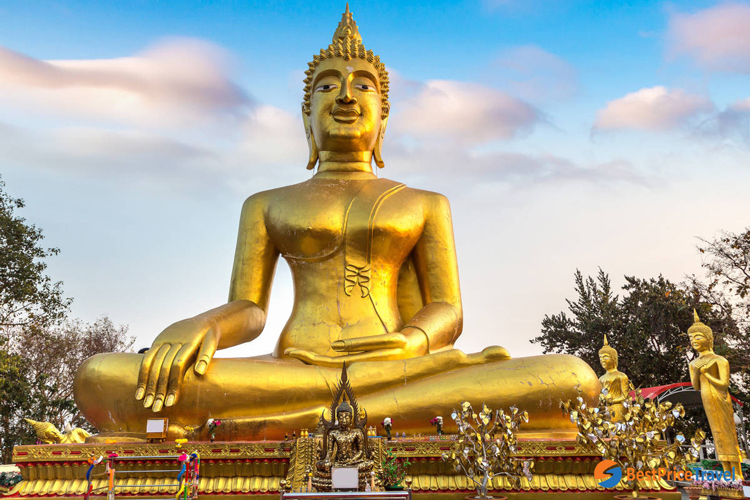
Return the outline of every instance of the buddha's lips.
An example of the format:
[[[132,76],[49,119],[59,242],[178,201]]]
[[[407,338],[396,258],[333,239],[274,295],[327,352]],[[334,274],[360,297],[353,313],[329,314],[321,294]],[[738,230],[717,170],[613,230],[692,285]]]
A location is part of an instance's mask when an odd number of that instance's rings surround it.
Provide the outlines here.
[[[354,109],[345,109],[337,108],[332,111],[332,115],[336,121],[352,123],[358,119],[361,113]]]

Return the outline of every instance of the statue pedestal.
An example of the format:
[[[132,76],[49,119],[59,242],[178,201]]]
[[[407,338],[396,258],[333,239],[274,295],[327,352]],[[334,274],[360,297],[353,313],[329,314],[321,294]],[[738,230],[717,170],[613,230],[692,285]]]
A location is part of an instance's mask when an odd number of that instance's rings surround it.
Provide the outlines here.
[[[13,460],[21,470],[24,480],[2,497],[17,499],[39,496],[64,499],[83,498],[87,484],[85,476],[89,457],[117,453],[121,456],[164,456],[197,451],[201,457],[199,491],[200,500],[234,500],[251,495],[279,499],[282,479],[288,481],[293,491],[304,490],[307,483],[304,471],[316,461],[315,438],[311,437],[288,441],[238,442],[190,442],[177,449],[174,443],[132,444],[81,444],[18,446],[14,450]],[[532,480],[522,479],[520,490],[515,490],[501,477],[495,477],[489,489],[490,495],[526,500],[548,498],[550,494],[557,494],[560,499],[568,499],[571,494],[586,493],[586,500],[608,500],[630,492],[625,488],[606,490],[597,486],[593,473],[599,458],[591,456],[572,440],[531,439],[521,436],[518,445],[518,456],[533,457],[535,464]],[[422,439],[401,439],[388,442],[383,438],[370,438],[382,453],[391,447],[397,457],[409,458],[412,495],[418,497],[430,496],[430,500],[461,500],[474,493],[469,481],[451,469],[450,463],[441,461],[442,453],[449,450],[452,442],[447,435],[438,440]],[[128,477],[126,486],[116,492],[125,496],[136,494],[173,500],[176,489],[148,485],[163,483],[160,460],[155,458],[134,464],[139,470],[154,471]],[[645,495],[659,497],[664,500],[678,500],[681,494],[664,482],[642,481],[641,490]],[[106,476],[94,478],[94,488],[104,484]],[[103,464],[99,466],[93,473],[103,472]],[[92,494],[93,499],[105,497]]]

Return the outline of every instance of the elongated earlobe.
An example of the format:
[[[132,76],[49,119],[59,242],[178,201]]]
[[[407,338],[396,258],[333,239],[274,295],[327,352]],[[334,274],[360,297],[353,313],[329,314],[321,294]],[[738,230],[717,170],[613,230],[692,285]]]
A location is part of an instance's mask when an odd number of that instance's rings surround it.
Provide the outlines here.
[[[317,147],[315,142],[310,124],[309,116],[303,109],[302,116],[309,149],[309,156],[308,163],[306,168],[310,170],[314,169],[318,161],[318,152]]]
[[[387,125],[388,117],[387,117],[382,120],[381,128],[373,151],[373,155],[375,160],[376,165],[380,168],[386,167],[382,158],[382,146]]]

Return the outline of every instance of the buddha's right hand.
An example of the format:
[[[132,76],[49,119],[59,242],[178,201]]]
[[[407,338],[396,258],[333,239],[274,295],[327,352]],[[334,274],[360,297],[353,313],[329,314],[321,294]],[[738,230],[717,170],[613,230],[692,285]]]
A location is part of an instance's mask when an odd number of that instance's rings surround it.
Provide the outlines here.
[[[194,371],[199,375],[203,375],[218,346],[221,331],[205,319],[192,318],[174,323],[160,333],[149,350],[145,354],[141,364],[135,398],[142,401],[145,408],[152,408],[154,412],[159,412],[164,405],[173,406],[179,397],[180,385],[189,366],[195,361]]]

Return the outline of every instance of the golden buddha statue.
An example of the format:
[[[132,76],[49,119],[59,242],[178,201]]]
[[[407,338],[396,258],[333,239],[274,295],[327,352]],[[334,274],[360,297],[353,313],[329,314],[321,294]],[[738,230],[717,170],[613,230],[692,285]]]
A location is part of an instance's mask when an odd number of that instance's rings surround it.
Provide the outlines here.
[[[622,421],[625,414],[625,408],[623,403],[629,396],[630,388],[630,384],[627,376],[618,370],[618,352],[608,344],[608,340],[605,334],[603,347],[599,351],[599,357],[602,368],[607,371],[599,379],[602,385],[602,392],[600,399],[603,405],[609,410],[611,417],[611,421],[615,422]]]
[[[430,433],[430,420],[435,414],[449,413],[456,402],[479,397],[495,408],[514,405],[532,416],[526,429],[575,436],[575,427],[560,416],[557,401],[576,397],[578,386],[589,403],[595,401],[601,387],[592,369],[580,359],[566,354],[513,359],[503,347],[491,347],[469,356],[452,346],[462,332],[463,314],[450,208],[446,197],[376,176],[371,165],[384,166],[381,148],[389,113],[388,74],[380,58],[365,48],[348,6],[330,45],[313,58],[306,73],[302,114],[310,151],[307,168],[318,170],[308,181],[251,195],[242,208],[228,303],[189,319],[176,322],[159,334],[146,354],[104,354],[88,359],[80,368],[75,381],[75,401],[88,420],[105,436],[142,436],[147,418],[157,415],[169,418],[169,437],[206,438],[205,420],[221,418],[216,439],[277,439],[288,429],[313,428],[330,395],[338,370],[345,361],[360,400],[378,419],[392,417],[401,431]],[[263,330],[275,268],[280,255],[289,263],[294,283],[294,307],[272,354],[246,359],[214,359],[215,351],[254,340]],[[488,340],[511,332],[486,332]]]
[[[358,473],[359,490],[364,491],[370,479],[370,475],[375,467],[365,428],[367,423],[366,412],[364,419],[360,417],[360,409],[348,380],[348,374],[344,363],[341,379],[332,401],[330,412],[332,416],[332,421],[327,420],[321,415],[324,430],[321,451],[322,458],[316,462],[312,483],[316,491],[332,491],[332,468],[356,468]]]
[[[711,328],[701,322],[697,313],[694,309],[694,323],[688,330],[692,348],[698,353],[698,357],[690,362],[689,369],[692,386],[696,391],[700,391],[704,410],[708,419],[715,446],[717,458],[722,464],[723,470],[728,471],[734,469],[735,479],[743,479],[741,468],[742,459],[738,443],[731,398],[728,391],[730,380],[730,368],[727,360],[713,352],[713,334]]]

